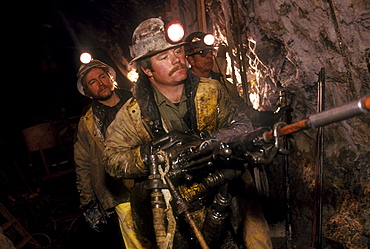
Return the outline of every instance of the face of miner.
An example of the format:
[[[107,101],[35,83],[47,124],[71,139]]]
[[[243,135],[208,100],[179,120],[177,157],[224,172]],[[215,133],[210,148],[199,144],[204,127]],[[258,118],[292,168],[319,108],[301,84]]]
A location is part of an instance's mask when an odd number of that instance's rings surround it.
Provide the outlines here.
[[[198,70],[202,72],[210,72],[212,69],[214,64],[213,55],[213,50],[209,49],[205,49],[207,50],[203,50],[198,53],[188,56],[188,61],[192,68]]]
[[[102,69],[100,68],[93,68],[87,73],[85,77],[85,81],[90,98],[91,97],[98,100],[102,101],[107,100],[113,95],[114,89],[114,83],[110,76]]]
[[[187,77],[187,69],[185,55],[184,50],[184,46],[176,48],[166,50],[151,57],[151,61],[152,69],[146,69],[142,68],[144,72],[150,79],[153,84],[165,85],[169,86],[170,85],[177,85],[181,84]]]

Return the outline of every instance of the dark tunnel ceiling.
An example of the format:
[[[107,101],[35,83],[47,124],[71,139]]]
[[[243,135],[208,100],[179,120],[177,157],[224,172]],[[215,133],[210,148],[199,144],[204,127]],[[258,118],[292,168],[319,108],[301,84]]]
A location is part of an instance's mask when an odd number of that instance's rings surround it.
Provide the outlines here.
[[[143,20],[149,17],[165,16],[165,1],[133,1],[125,0],[103,1],[87,1],[79,0],[77,1],[55,1],[49,7],[50,11],[47,11],[46,18],[41,24],[48,24],[57,31],[66,32],[64,39],[72,40],[74,47],[84,49],[91,47],[98,47],[110,42],[118,44],[122,49],[124,56],[129,56],[128,51],[128,45],[130,45],[131,36],[134,28]]]
[[[7,109],[9,119],[14,122],[13,129],[22,129],[35,124],[42,119],[60,119],[62,115],[72,116],[80,114],[83,107],[90,101],[76,92],[76,72],[79,66],[78,55],[83,50],[93,51],[95,57],[112,64],[107,51],[107,46],[119,46],[121,54],[129,60],[128,46],[131,42],[131,35],[135,27],[143,20],[149,17],[163,16],[165,12],[164,1],[146,1],[142,0],[134,1],[117,0],[113,1],[64,1],[60,0],[50,1],[45,0],[25,3],[20,6],[13,6],[8,8],[16,12],[9,21],[12,25],[11,31],[14,49],[17,55],[10,58],[11,61],[21,58],[27,58],[27,66],[17,67],[12,67],[12,72],[16,77],[18,96],[17,100],[24,110],[23,116],[17,115],[17,111],[11,108]]]

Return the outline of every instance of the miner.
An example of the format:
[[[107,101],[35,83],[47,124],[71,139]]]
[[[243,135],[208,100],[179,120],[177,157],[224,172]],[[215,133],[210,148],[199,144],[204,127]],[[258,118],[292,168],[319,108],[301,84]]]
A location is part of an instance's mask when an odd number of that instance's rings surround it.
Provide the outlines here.
[[[213,71],[215,60],[214,36],[211,34],[207,34],[203,32],[192,32],[185,40],[185,54],[191,70],[200,77],[218,80],[222,86],[224,86],[226,90],[239,105],[246,106],[243,110],[250,119],[254,127],[267,126],[273,126],[274,123],[278,121],[281,116],[284,112],[282,111],[278,113],[263,111],[263,112],[255,110],[252,106],[247,106],[244,101],[240,96],[235,85],[230,82],[220,73]],[[246,189],[248,189],[249,200],[254,200],[249,202],[249,207],[246,212],[247,213],[244,231],[247,235],[244,237],[249,248],[256,246],[251,238],[254,236],[248,234],[249,233],[255,232],[256,228],[254,223],[248,221],[249,219],[253,219],[262,225],[258,227],[263,230],[257,233],[262,234],[265,236],[266,241],[270,241],[267,235],[269,233],[264,216],[258,204],[259,202],[258,193],[256,192],[255,185],[249,174],[245,174],[244,179],[247,184]]]
[[[207,34],[203,32],[192,32],[185,40],[185,53],[191,70],[199,76],[199,77],[216,79],[223,85],[235,101],[239,102],[239,104],[244,106],[244,110],[246,114],[250,119],[255,128],[263,126],[272,127],[280,119],[282,115],[289,107],[279,110],[279,112],[275,113],[271,111],[257,111],[251,105],[246,105],[243,99],[239,94],[235,84],[233,84],[227,80],[225,76],[220,73],[213,71],[215,64],[215,58],[214,38],[212,34]]]
[[[133,34],[130,52],[140,74],[134,89],[133,97],[118,112],[116,118],[107,130],[103,160],[107,173],[116,178],[131,179],[135,182],[130,198],[134,225],[122,219],[122,226],[130,227],[130,232],[136,233],[140,241],[145,241],[137,247],[148,248],[156,244],[162,248],[198,248],[202,238],[213,248],[224,245],[239,246],[247,241],[243,236],[250,233],[239,233],[244,222],[245,208],[241,199],[247,199],[244,192],[245,182],[242,178],[201,191],[204,173],[183,179],[169,180],[166,173],[171,169],[174,161],[181,152],[190,146],[198,146],[220,140],[230,136],[252,130],[251,122],[245,114],[241,111],[243,107],[234,101],[224,87],[217,80],[200,77],[187,68],[183,41],[176,35],[182,32],[171,33],[172,29],[171,23],[166,26],[160,18],[150,18],[139,24]],[[261,248],[272,248],[267,234],[259,234],[261,224],[255,221],[259,217],[250,219],[250,225],[254,222],[256,229],[252,235],[257,244],[251,244],[252,248],[260,243]],[[243,178],[251,179],[247,170],[243,169],[243,165],[236,165],[230,170],[243,171]],[[211,212],[222,212],[222,219],[214,220]],[[212,224],[213,230],[209,230],[210,226],[203,224]],[[178,205],[185,200],[187,205]],[[164,235],[161,227],[165,227]],[[190,214],[184,218],[184,213]],[[268,226],[265,222],[261,226]],[[199,235],[199,230],[204,235]]]
[[[77,74],[77,88],[80,93],[85,96],[91,98],[91,104],[85,110],[79,122],[74,144],[74,158],[76,167],[77,183],[77,187],[79,192],[81,207],[86,220],[90,227],[99,232],[103,232],[108,230],[112,232],[111,228],[119,222],[116,220],[115,209],[117,205],[128,200],[129,196],[128,190],[121,179],[114,179],[106,173],[101,162],[104,147],[105,133],[107,129],[115,117],[117,112],[132,95],[130,91],[121,89],[117,89],[117,84],[115,80],[116,74],[115,70],[110,66],[98,60],[94,60],[89,63],[81,65]]]

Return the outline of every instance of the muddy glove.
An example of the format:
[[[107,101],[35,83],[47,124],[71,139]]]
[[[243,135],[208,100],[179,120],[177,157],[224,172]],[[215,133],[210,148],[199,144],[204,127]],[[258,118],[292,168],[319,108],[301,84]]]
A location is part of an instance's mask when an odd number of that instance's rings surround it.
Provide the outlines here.
[[[144,163],[148,164],[148,156],[155,153],[160,150],[164,151],[168,154],[171,159],[176,158],[178,154],[185,150],[187,148],[201,144],[201,139],[198,135],[191,132],[182,132],[174,130],[146,144],[141,146],[141,152],[142,158]]]
[[[167,150],[174,147],[178,147],[191,143],[200,141],[200,137],[193,133],[189,132],[182,132],[175,130],[168,133],[153,141],[152,142],[154,148],[161,150]]]
[[[106,231],[110,229],[110,219],[109,217],[103,209],[99,201],[94,198],[87,205],[83,207],[83,214],[89,226],[93,229],[98,232],[102,232]]]

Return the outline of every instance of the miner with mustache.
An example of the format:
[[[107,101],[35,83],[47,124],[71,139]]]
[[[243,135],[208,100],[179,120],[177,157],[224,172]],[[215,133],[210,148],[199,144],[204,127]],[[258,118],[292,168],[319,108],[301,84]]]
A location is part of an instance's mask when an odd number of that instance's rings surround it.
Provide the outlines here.
[[[107,173],[116,178],[133,180],[134,184],[131,190],[130,201],[117,206],[118,213],[124,213],[126,217],[120,220],[121,229],[126,231],[127,237],[134,238],[128,248],[199,248],[199,244],[191,230],[179,212],[173,197],[166,184],[153,186],[151,180],[161,178],[165,184],[163,175],[171,168],[171,162],[183,149],[220,140],[229,136],[252,130],[251,122],[241,110],[242,107],[235,102],[217,80],[202,78],[187,68],[184,49],[184,42],[180,39],[172,40],[161,18],[151,18],[140,23],[133,33],[130,52],[139,74],[133,93],[133,97],[118,111],[116,118],[107,129],[103,162]],[[222,188],[226,194],[225,186],[217,186],[208,193],[189,202],[191,214],[200,230],[207,229],[204,225],[206,221],[207,211],[215,196]],[[158,225],[155,219],[156,229],[154,229],[151,195],[153,188],[159,188],[165,200],[165,219],[162,224],[166,227],[166,233],[159,244]],[[237,231],[242,229],[243,218],[228,221],[221,229],[228,232],[210,242],[215,242],[211,248],[218,248],[229,242],[237,248],[244,240],[237,235]],[[190,197],[192,191],[201,179],[197,175],[185,182],[179,180],[176,185],[183,198]],[[235,193],[230,194],[230,213],[235,217],[243,217],[243,208],[235,209],[231,202],[234,196],[243,195],[242,189],[235,187],[239,183],[232,183]],[[153,175],[154,167],[158,172]],[[169,31],[172,26],[167,26]]]

